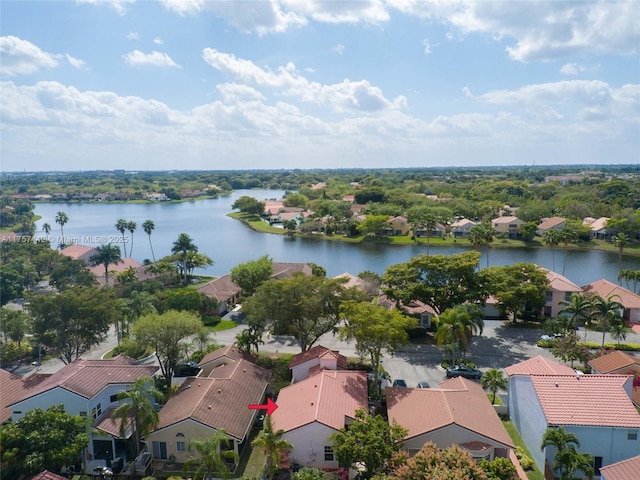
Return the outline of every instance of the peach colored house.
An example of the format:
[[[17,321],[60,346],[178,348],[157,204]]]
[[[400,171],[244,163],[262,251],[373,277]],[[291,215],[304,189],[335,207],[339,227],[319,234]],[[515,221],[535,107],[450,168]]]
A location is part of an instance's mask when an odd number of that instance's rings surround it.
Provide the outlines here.
[[[600,472],[601,476],[601,480],[623,480],[640,479],[640,455],[601,468]]]
[[[176,395],[170,398],[159,413],[160,420],[157,429],[145,438],[154,460],[166,461],[173,454],[177,463],[184,463],[191,455],[187,446],[191,440],[204,439],[217,430],[224,430],[231,442],[233,450],[239,454],[247,444],[247,440],[255,421],[257,410],[249,410],[248,404],[264,404],[270,372],[256,365],[250,355],[240,352],[235,346],[228,346],[207,354],[199,364],[202,369],[196,377],[187,378]]]
[[[83,261],[87,264],[89,264],[89,258],[97,253],[96,248],[82,245],[77,245],[73,244],[68,246],[61,250],[62,254],[72,258],[75,260],[79,260]],[[104,275],[104,269],[101,274]]]
[[[317,345],[304,352],[293,356],[290,362],[290,368],[292,372],[292,384],[306,379],[321,370],[347,370],[347,358],[336,350],[331,350],[320,345]]]
[[[109,280],[110,284],[115,283],[115,274],[122,273],[132,268],[135,272],[143,265],[130,257],[124,257],[120,263],[109,265]],[[104,265],[89,266],[89,270],[96,276],[97,281],[101,284],[105,284],[105,274]]]
[[[409,431],[403,447],[411,455],[416,453],[428,442],[432,442],[442,449],[453,445],[457,445],[469,451],[475,460],[486,459],[490,461],[497,457],[509,457],[509,453],[514,445],[483,389],[479,384],[461,377],[457,377],[443,382],[436,388],[427,389],[387,388],[386,392],[389,421],[395,421]]]
[[[577,285],[558,273],[545,269],[547,278],[551,289],[547,293],[547,295],[543,309],[543,314],[548,317],[553,318],[557,317],[560,311],[566,307],[560,302],[568,301],[573,293],[582,293],[582,288]]]
[[[623,317],[626,322],[630,324],[640,324],[640,296],[629,290],[621,286],[604,279],[602,279],[588,284],[582,287],[586,294],[595,294],[605,299],[612,298],[622,304],[624,308]]]
[[[405,217],[401,216],[397,216],[389,219],[384,229],[386,235],[399,236],[403,236],[409,233],[410,229],[408,221]]]
[[[608,231],[606,227],[609,217],[601,217],[597,219],[592,219],[586,218],[582,221],[585,225],[589,225],[591,229],[591,238],[596,239],[609,239],[611,235]]]
[[[492,226],[498,236],[514,239],[520,238],[520,228],[525,222],[519,219],[515,216],[508,215],[510,216],[503,216],[496,218],[491,221]]]
[[[566,219],[559,217],[542,218],[540,223],[537,227],[536,234],[539,236],[543,236],[549,231],[553,230],[560,231],[564,229],[566,225]]]
[[[613,351],[604,355],[592,359],[588,363],[594,373],[601,374],[616,374],[631,375],[633,378],[632,400],[636,406],[640,407],[640,358],[631,355],[620,351]]]
[[[280,391],[277,401],[279,407],[271,416],[274,430],[284,429],[283,438],[291,442],[294,446],[289,455],[290,460],[301,465],[323,469],[335,469],[339,467],[337,459],[334,454],[332,444],[328,437],[353,421],[357,409],[367,407],[368,403],[367,379],[365,371],[323,370],[315,375],[284,388]]]

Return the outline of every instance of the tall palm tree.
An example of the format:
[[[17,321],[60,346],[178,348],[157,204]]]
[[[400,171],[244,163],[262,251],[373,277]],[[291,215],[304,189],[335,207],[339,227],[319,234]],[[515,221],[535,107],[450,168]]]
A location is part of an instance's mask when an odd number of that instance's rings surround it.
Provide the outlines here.
[[[150,246],[153,260],[154,264],[156,262],[155,257],[151,240],[151,234],[155,228],[155,223],[151,220],[145,220],[147,221],[143,222],[142,227],[144,231],[148,236]]]
[[[135,380],[130,389],[119,392],[116,398],[124,402],[113,410],[111,418],[114,423],[120,421],[120,436],[125,438],[128,427],[132,421],[133,432],[135,440],[135,452],[137,457],[140,452],[140,444],[143,437],[157,427],[159,420],[159,415],[154,405],[154,401],[161,402],[164,398],[162,394],[155,386],[152,377],[142,377]]]
[[[592,306],[595,318],[598,322],[599,326],[602,330],[602,348],[604,348],[605,340],[607,331],[611,329],[612,326],[619,323],[623,323],[623,319],[621,315],[623,308],[622,304],[614,299],[620,297],[614,296],[605,299],[600,296],[596,296],[592,302]]]
[[[629,269],[624,269],[619,272],[617,278],[619,283],[621,286],[621,281],[624,280],[626,285],[626,288],[631,290],[635,293],[637,293],[637,288],[640,281],[640,270],[636,271]],[[629,283],[632,282],[632,285]]]
[[[133,256],[132,255],[133,241],[133,234],[137,228],[137,223],[133,221],[129,221],[128,223],[127,221],[127,230],[130,232],[131,236],[131,241],[130,246],[129,257]]]
[[[270,416],[265,416],[263,429],[253,441],[252,446],[257,447],[261,447],[266,455],[265,476],[270,479],[274,478],[279,469],[282,454],[294,447],[292,443],[282,438],[284,430],[280,429],[274,433]]]
[[[188,282],[187,264],[188,256],[188,252],[197,252],[198,248],[193,242],[193,240],[188,234],[184,233],[180,233],[177,240],[173,244],[171,252],[175,254],[180,254],[181,258],[182,266],[184,277],[184,284],[186,285]]]
[[[105,284],[108,284],[108,269],[109,265],[121,263],[123,262],[121,256],[120,248],[117,245],[108,244],[102,245],[96,248],[96,253],[89,258],[89,262],[92,266],[103,265],[105,270]]]
[[[481,384],[484,390],[489,390],[492,394],[492,404],[495,404],[496,395],[498,390],[506,390],[508,386],[507,378],[506,378],[501,370],[495,368],[491,368],[484,373],[482,377]]]
[[[120,233],[123,245],[124,256],[126,257],[127,255],[126,245],[124,232],[127,230],[128,222],[124,219],[118,219],[115,225],[116,230]]]
[[[612,338],[617,341],[619,346],[622,340],[626,340],[627,334],[627,327],[624,322],[618,322],[611,325],[610,329],[610,333]]]
[[[552,271],[556,272],[555,271],[555,249],[560,242],[560,238],[558,230],[548,230],[543,237],[543,241],[546,245],[550,247],[552,251]]]
[[[44,231],[46,236],[48,237],[51,231],[51,225],[48,223],[44,223],[42,227],[42,231]]]
[[[203,480],[220,476],[225,479],[230,478],[231,473],[226,463],[225,459],[232,459],[236,464],[238,461],[238,454],[233,450],[223,450],[223,446],[231,445],[231,440],[223,429],[215,431],[213,435],[205,439],[197,439],[189,442],[189,449],[193,449],[200,454],[199,458],[192,457],[185,462],[184,469],[185,474],[192,466],[197,466],[195,473],[193,473],[193,480]]]
[[[468,320],[468,313],[461,309],[455,307],[446,310],[436,318],[437,328],[434,337],[438,346],[447,346],[451,348],[451,361],[455,362],[457,358],[457,353],[465,351],[470,337],[469,330],[467,326]]]
[[[558,233],[559,241],[563,243],[564,251],[563,262],[562,275],[565,275],[566,266],[568,250],[568,244],[577,239],[577,233],[572,229],[567,227]]]
[[[619,272],[622,270],[622,255],[625,247],[630,243],[630,239],[628,235],[622,232],[621,232],[616,235],[612,237],[614,244],[618,249]]]
[[[577,452],[576,448],[580,445],[576,435],[566,431],[561,425],[560,427],[548,427],[542,438],[541,451],[548,447],[554,447],[556,451],[552,467],[560,472],[562,480],[569,480],[573,478],[573,474],[578,470],[582,470],[590,478],[593,474],[593,460],[590,455]]]
[[[68,223],[69,219],[68,215],[63,211],[58,211],[55,217],[55,223],[59,224],[61,229],[61,234],[62,238],[61,243],[65,244],[64,239],[64,233],[63,228],[66,223]]]
[[[583,296],[575,292],[570,295],[569,300],[564,300],[559,303],[566,307],[559,311],[559,315],[568,314],[568,317],[575,331],[579,319],[585,319],[585,330],[592,311],[592,305],[590,301]]]
[[[490,223],[484,222],[472,227],[469,231],[469,238],[473,245],[475,250],[479,250],[483,246],[488,246],[494,239],[496,233]],[[489,250],[487,247],[486,257],[487,267],[489,266]]]

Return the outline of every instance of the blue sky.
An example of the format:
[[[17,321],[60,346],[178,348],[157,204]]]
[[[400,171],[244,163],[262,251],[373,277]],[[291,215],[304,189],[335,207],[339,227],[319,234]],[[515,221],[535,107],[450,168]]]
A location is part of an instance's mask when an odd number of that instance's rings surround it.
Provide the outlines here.
[[[257,169],[503,165],[527,165],[640,163],[640,9],[637,2],[581,1],[331,0],[103,0],[47,1],[4,0],[0,3],[1,171],[118,169],[137,170],[188,169]]]

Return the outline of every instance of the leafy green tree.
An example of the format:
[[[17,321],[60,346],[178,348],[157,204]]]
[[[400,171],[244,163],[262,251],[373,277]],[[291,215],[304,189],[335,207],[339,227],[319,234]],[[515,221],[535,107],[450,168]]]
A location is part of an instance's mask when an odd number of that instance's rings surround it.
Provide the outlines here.
[[[549,288],[549,282],[545,270],[534,264],[520,262],[510,265],[489,267],[481,272],[481,284],[485,285],[484,290],[494,296],[500,303],[500,307],[508,314],[512,314],[514,323],[517,319],[517,315],[526,305],[531,311],[539,312],[545,304],[546,294]]]
[[[537,231],[537,224],[534,220],[534,222],[528,222],[524,224],[520,227],[520,232],[522,240],[526,242],[531,242],[535,238]]]
[[[11,300],[22,297],[24,289],[24,276],[14,269],[7,265],[0,265],[0,301],[2,305],[4,305]]]
[[[292,236],[297,228],[298,225],[295,219],[284,219],[282,223],[283,228],[287,231],[287,235]]]
[[[360,298],[361,293],[354,289],[345,289],[346,278],[330,279],[297,273],[289,278],[268,280],[258,287],[255,294],[244,301],[242,310],[246,313],[249,325],[254,328],[256,334],[261,334],[269,324],[275,334],[286,334],[294,336],[303,352],[312,347],[322,335],[336,330],[339,323],[340,304],[347,299]]]
[[[518,480],[519,478],[516,467],[508,458],[502,457],[496,457],[492,462],[485,459],[481,460],[479,464],[480,468],[484,471],[487,476],[487,480]]]
[[[59,224],[61,229],[61,236],[62,238],[61,243],[65,244],[64,237],[64,233],[63,229],[64,225],[68,223],[69,219],[68,215],[63,211],[58,211],[55,217],[55,223]]]
[[[16,422],[9,422],[0,426],[0,449],[2,461],[2,478],[8,480],[15,480],[39,473],[44,470],[59,471],[63,466],[75,463],[80,457],[83,449],[88,446],[87,426],[86,419],[65,413],[63,405],[49,407],[46,411],[39,409],[32,409]]]
[[[184,285],[188,284],[188,271],[187,267],[188,255],[189,252],[198,252],[198,248],[193,241],[193,240],[188,234],[184,233],[180,233],[177,240],[173,244],[171,251],[175,254],[179,254],[181,259],[184,278]]]
[[[306,210],[309,205],[309,199],[306,195],[299,193],[287,193],[283,203],[287,207],[297,207],[302,208]]]
[[[246,196],[242,196],[235,201],[232,205],[232,209],[236,210],[237,209],[244,213],[255,215],[260,215],[264,212],[265,204],[252,197]]]
[[[96,280],[95,275],[86,268],[86,264],[82,261],[73,259],[65,255],[60,254],[56,259],[52,267],[50,278],[50,282],[60,291],[77,286],[92,286]]]
[[[120,218],[122,219],[118,219],[115,225],[116,230],[119,232],[122,240],[123,246],[123,252],[125,257],[127,256],[126,239],[124,233],[127,230],[128,224],[127,220]]]
[[[484,299],[488,294],[482,286],[476,270],[478,266],[480,256],[479,252],[466,252],[461,254],[449,255],[421,255],[413,258],[409,261],[388,267],[382,278],[384,286],[383,291],[392,299],[407,304],[415,300],[419,300],[432,307],[437,314],[444,312],[448,308],[466,303],[475,303]]]
[[[0,311],[0,316],[2,323],[2,332],[4,338],[8,337],[12,341],[16,342],[18,344],[18,348],[21,349],[23,340],[29,328],[29,317],[23,310],[11,310],[3,307]]]
[[[131,241],[129,251],[129,255],[127,256],[131,257],[132,256],[133,242],[133,235],[135,231],[137,228],[137,223],[134,221],[130,221],[128,222],[127,223],[127,230],[130,232],[131,236]],[[125,252],[125,257],[126,255],[126,250]]]
[[[365,219],[364,219],[358,224],[357,228],[360,233],[366,237],[378,237],[385,226],[389,218],[387,215],[367,215]]]
[[[139,343],[153,348],[160,365],[161,372],[164,378],[166,387],[170,388],[173,375],[177,363],[181,360],[184,350],[184,341],[199,331],[203,326],[201,320],[192,312],[170,310],[160,314],[147,314],[139,318],[132,328],[132,335]]]
[[[447,448],[441,449],[431,442],[427,442],[415,456],[409,457],[403,452],[395,456],[393,460],[394,465],[388,480],[488,480],[486,474],[479,464],[474,461],[469,452],[456,445]]]
[[[149,243],[152,255],[153,262],[155,263],[155,256],[151,240],[151,235],[155,228],[155,223],[151,220],[145,220],[142,225],[144,232],[148,235]]]
[[[417,320],[406,316],[396,309],[392,310],[367,302],[346,301],[341,305],[341,315],[344,319],[344,324],[339,331],[340,340],[356,341],[356,351],[361,355],[369,358],[375,375],[376,384],[380,390],[381,381],[380,377],[381,363],[383,352],[393,356],[398,348],[408,343],[409,339],[406,329],[417,325]]]
[[[552,447],[556,450],[552,466],[554,470],[559,471],[561,480],[572,480],[575,472],[579,470],[583,471],[585,475],[591,478],[593,474],[593,459],[590,454],[579,453],[576,449],[580,446],[579,441],[576,435],[567,431],[561,426],[557,427],[550,427],[543,433],[541,448],[543,451],[548,447]]]
[[[372,416],[366,408],[360,408],[355,413],[355,417],[352,423],[329,436],[329,441],[333,443],[333,451],[340,464],[352,468],[359,464],[364,467],[363,478],[368,479],[377,474],[385,472],[390,466],[392,457],[402,448],[403,441],[407,434],[407,430],[394,422],[390,425],[388,421],[379,415]]]
[[[270,278],[273,273],[273,261],[267,254],[257,259],[241,264],[231,269],[230,276],[232,281],[241,288],[244,293],[249,296],[254,294],[256,290],[259,286]]]
[[[176,288],[159,292],[156,297],[159,301],[158,310],[162,313],[170,310],[185,311],[196,313],[204,317],[208,315],[217,305],[217,301],[209,297],[195,289],[189,288]]]
[[[121,255],[120,248],[116,245],[106,244],[108,245],[101,245],[96,248],[96,253],[89,258],[89,262],[92,266],[103,265],[105,270],[105,284],[108,285],[108,269],[109,265],[121,263],[123,262]]]
[[[586,363],[590,357],[589,349],[579,343],[577,334],[573,331],[570,331],[562,337],[555,340],[551,349],[551,354],[565,362],[571,362],[571,366],[572,368],[576,360]]]
[[[495,368],[491,368],[484,373],[482,377],[481,382],[483,389],[492,392],[492,404],[495,404],[496,395],[498,390],[506,390],[508,386],[507,378],[506,378],[501,370]]]
[[[93,287],[71,287],[59,293],[37,294],[29,294],[27,298],[28,302],[28,310],[32,317],[32,329],[36,343],[49,347],[54,355],[67,364],[77,359],[92,348],[105,340],[109,327],[113,323],[116,316],[116,302],[111,291],[107,289],[100,289]]]
[[[156,428],[159,423],[159,414],[154,405],[154,401],[161,402],[164,397],[160,391],[156,389],[152,377],[142,377],[135,380],[131,387],[127,390],[120,391],[116,396],[119,401],[123,402],[112,411],[111,418],[114,423],[119,423],[120,438],[126,438],[126,432],[132,420],[133,424],[133,432],[135,440],[135,454],[136,458],[140,454],[141,439]]]
[[[280,463],[282,454],[293,448],[293,444],[282,438],[285,432],[282,429],[274,431],[272,426],[271,417],[267,415],[264,420],[263,430],[258,435],[252,442],[252,446],[261,448],[266,456],[266,461],[264,471],[266,478],[270,479],[274,479],[280,467]]]
[[[183,471],[187,473],[191,468],[196,467],[193,477],[194,480],[205,480],[211,478],[220,476],[224,479],[231,478],[231,473],[225,461],[230,460],[237,463],[239,458],[233,449],[224,449],[223,447],[231,446],[232,442],[224,429],[216,430],[213,435],[205,439],[196,439],[189,442],[189,448],[194,450],[200,455],[197,457],[191,457],[185,463]]]

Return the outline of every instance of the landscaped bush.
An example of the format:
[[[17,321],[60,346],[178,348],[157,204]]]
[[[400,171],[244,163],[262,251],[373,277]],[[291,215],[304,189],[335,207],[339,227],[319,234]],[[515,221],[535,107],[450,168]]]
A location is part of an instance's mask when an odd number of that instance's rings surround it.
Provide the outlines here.
[[[1,350],[1,356],[0,360],[3,362],[10,362],[27,357],[31,356],[32,348],[24,341],[19,349],[18,344],[19,343],[11,341],[4,344]],[[37,356],[37,349],[36,354]]]
[[[291,371],[289,368],[289,364],[293,355],[289,354],[282,354],[275,356],[263,354],[259,354],[256,361],[257,365],[271,371],[272,375],[270,381],[270,385],[273,394],[277,396],[279,390],[291,384]]]
[[[516,446],[516,457],[518,458],[523,469],[527,471],[529,470],[533,470],[535,465],[533,460],[526,453],[522,447]]]
[[[366,361],[361,361],[358,359],[354,359],[348,358],[347,361],[347,370],[357,370],[370,372],[372,371],[372,367],[370,363]]]
[[[213,327],[219,324],[221,320],[221,317],[217,316],[203,316],[202,319],[204,325],[209,327]]]
[[[149,352],[145,346],[137,342],[131,337],[127,337],[120,342],[120,345],[115,347],[112,351],[112,356],[114,357],[120,354],[128,356],[132,358],[137,359],[143,358],[152,352]]]
[[[629,344],[623,343],[619,344],[615,343],[606,343],[604,347],[606,351],[607,350],[633,351],[635,352],[640,351],[640,345],[636,344]],[[602,348],[601,343],[593,342],[579,342],[579,345],[583,346],[591,350],[598,350]],[[557,343],[553,340],[538,340],[536,345],[542,348],[551,348]]]
[[[422,326],[417,326],[415,327],[407,328],[406,330],[410,340],[426,338],[427,334],[427,328]]]

